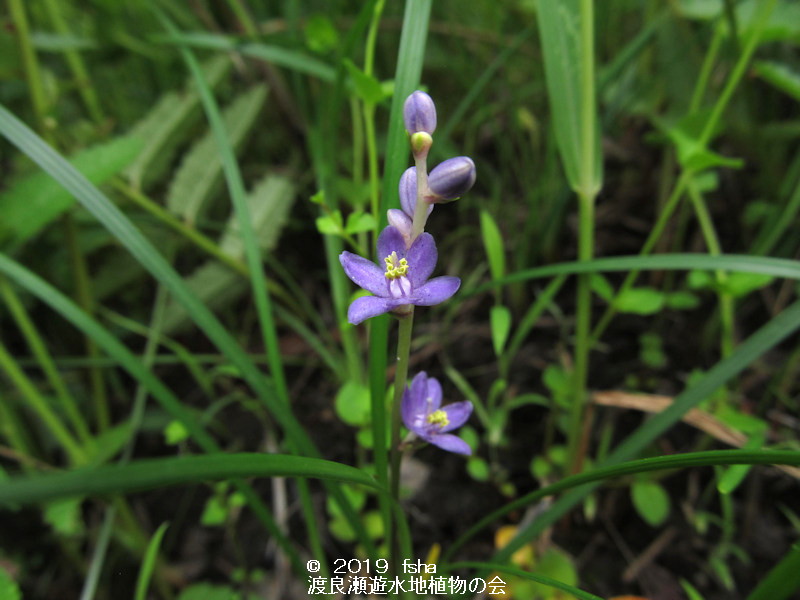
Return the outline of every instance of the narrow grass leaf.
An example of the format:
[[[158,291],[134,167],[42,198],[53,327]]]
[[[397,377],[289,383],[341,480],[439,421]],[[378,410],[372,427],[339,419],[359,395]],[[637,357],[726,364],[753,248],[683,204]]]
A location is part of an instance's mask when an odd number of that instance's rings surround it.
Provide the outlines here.
[[[191,32],[179,33],[175,32],[165,36],[158,36],[156,39],[167,43],[203,49],[223,51],[233,51],[248,57],[260,59],[298,72],[316,77],[327,82],[332,82],[335,78],[335,70],[329,65],[315,58],[301,52],[277,46],[254,42],[241,42],[233,37],[219,34],[203,32]]]
[[[158,555],[162,540],[167,530],[169,523],[164,521],[151,538],[146,549],[140,569],[135,590],[134,600],[146,600],[147,596],[147,592],[155,568]]]
[[[0,223],[0,245],[13,248],[22,244],[38,233],[75,204],[75,198],[54,180],[43,173],[37,172],[13,183],[0,194],[0,214],[4,215]],[[71,165],[94,184],[102,183],[131,163],[141,150],[143,143],[141,139],[133,137],[119,137],[109,142],[83,150],[70,160]]]
[[[52,474],[15,477],[0,482],[0,503],[29,504],[79,495],[92,496],[128,493],[177,485],[255,477],[296,477],[325,479],[360,484],[373,488],[377,487],[373,478],[363,470],[327,460],[288,455],[249,453],[215,454],[144,460],[123,465],[105,466],[92,469],[81,469]]]
[[[747,600],[784,600],[791,597],[800,587],[800,544],[796,543],[777,565],[772,568],[766,576],[747,597]]]

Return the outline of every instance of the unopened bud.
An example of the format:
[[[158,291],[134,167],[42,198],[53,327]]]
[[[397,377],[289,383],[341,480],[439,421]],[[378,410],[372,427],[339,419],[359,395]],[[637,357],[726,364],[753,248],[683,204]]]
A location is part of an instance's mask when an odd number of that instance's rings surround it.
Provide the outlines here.
[[[405,125],[406,129],[410,135],[420,132],[424,132],[430,135],[435,131],[437,122],[435,106],[430,96],[422,91],[415,91],[405,100],[403,112]]]
[[[429,173],[428,186],[434,197],[431,201],[436,202],[440,200],[448,201],[457,199],[469,190],[473,185],[476,179],[476,171],[474,163],[469,157],[462,156],[449,159],[439,164]]]
[[[401,207],[406,214],[413,219],[417,203],[417,179],[415,167],[409,167],[403,174],[400,179],[399,186],[399,194]],[[432,211],[433,207],[429,205],[428,214]]]

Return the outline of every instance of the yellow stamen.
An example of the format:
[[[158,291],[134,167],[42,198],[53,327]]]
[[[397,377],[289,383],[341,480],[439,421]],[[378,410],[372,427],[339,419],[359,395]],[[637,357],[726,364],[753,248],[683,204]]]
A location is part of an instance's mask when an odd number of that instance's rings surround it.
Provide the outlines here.
[[[429,424],[436,425],[441,428],[449,424],[449,420],[447,414],[444,410],[437,410],[428,415],[427,419]]]
[[[393,253],[384,259],[386,266],[385,278],[390,279],[396,279],[406,275],[408,271],[409,266],[405,258],[398,260],[397,252],[391,252]]]

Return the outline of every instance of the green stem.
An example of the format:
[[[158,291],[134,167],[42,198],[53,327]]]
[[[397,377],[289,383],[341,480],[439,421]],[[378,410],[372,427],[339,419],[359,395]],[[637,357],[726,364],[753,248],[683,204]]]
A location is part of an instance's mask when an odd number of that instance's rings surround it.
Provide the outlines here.
[[[374,241],[377,241],[381,221],[378,217],[380,201],[380,182],[374,118],[375,110],[374,104],[366,101],[363,104],[363,117],[367,150],[371,211],[375,219]],[[364,72],[368,77],[372,77],[374,68],[374,59],[377,34],[384,6],[386,0],[377,0],[374,7],[365,43]]]
[[[695,86],[688,110],[689,114],[696,112],[699,109],[708,86],[712,70],[721,46],[724,36],[722,27],[718,25],[715,28],[711,44],[704,58],[703,64]]]
[[[428,216],[428,204],[424,199],[427,192],[428,186],[427,182],[428,178],[427,173],[427,157],[415,157],[416,176],[417,188],[417,200],[412,225],[411,239],[409,245],[423,232]]]
[[[64,412],[67,416],[79,438],[83,444],[90,443],[92,439],[88,426],[79,409],[76,401],[69,391],[63,379],[58,371],[45,343],[12,286],[8,284],[5,278],[0,276],[0,292],[12,317],[16,323],[38,363],[54,390]]]
[[[63,448],[69,457],[72,465],[79,465],[86,462],[87,457],[85,452],[71,434],[64,426],[59,418],[35,386],[18,365],[4,344],[0,341],[0,367],[27,401],[30,407],[39,417]]]
[[[37,57],[30,38],[30,30],[24,6],[22,0],[9,0],[9,10],[17,35],[26,78],[33,107],[40,131],[47,141],[52,143],[51,129],[47,125],[47,103]]]
[[[401,403],[403,395],[406,389],[413,323],[414,312],[412,308],[408,314],[399,317],[398,342],[393,400],[391,414],[391,439],[390,454],[391,476],[391,494],[395,501],[399,501],[400,467],[402,453],[400,449],[401,413]]]
[[[595,169],[596,159],[596,113],[594,59],[594,21],[593,0],[581,0],[581,144],[581,154],[579,184],[577,191],[579,199],[579,226],[578,261],[589,261],[593,259],[594,245],[594,203],[599,187]],[[587,392],[591,326],[591,299],[590,275],[585,274],[578,276],[576,327],[576,335],[574,385],[574,395],[570,410],[569,441],[570,468],[573,473],[580,469],[583,453],[580,442],[583,421],[588,396]]]
[[[705,202],[702,196],[693,181],[689,182],[688,193],[697,217],[706,246],[712,256],[718,256],[722,253],[721,246]],[[720,310],[720,319],[722,328],[721,343],[721,354],[723,358],[728,357],[733,352],[735,335],[734,326],[734,304],[732,295],[723,289],[719,289],[718,295]],[[715,276],[718,284],[723,287],[728,278],[727,272],[717,270]]]
[[[99,103],[98,97],[80,53],[77,49],[67,47],[64,51],[68,66],[72,72],[77,88],[91,118],[98,124],[103,122],[104,115]],[[53,27],[59,34],[69,37],[71,33],[62,16],[59,4],[54,0],[44,0],[44,6]]]
[[[639,255],[646,256],[651,252],[660,238],[670,218],[677,207],[693,173],[684,170],[680,176],[673,190],[642,248]],[[618,298],[628,291],[633,285],[640,274],[639,270],[633,270],[627,275],[615,296],[596,326],[592,333],[591,344],[592,348],[597,343],[615,314],[617,309],[616,303]]]
[[[72,265],[72,272],[74,279],[76,301],[87,314],[94,314],[94,301],[91,282],[85,257],[79,246],[78,235],[74,219],[71,213],[67,211],[62,218],[67,247]],[[88,372],[93,404],[98,431],[105,431],[110,425],[110,413],[104,377],[102,369],[94,367],[90,367]],[[86,337],[84,343],[87,354],[90,358],[98,358],[101,354],[92,338]]]

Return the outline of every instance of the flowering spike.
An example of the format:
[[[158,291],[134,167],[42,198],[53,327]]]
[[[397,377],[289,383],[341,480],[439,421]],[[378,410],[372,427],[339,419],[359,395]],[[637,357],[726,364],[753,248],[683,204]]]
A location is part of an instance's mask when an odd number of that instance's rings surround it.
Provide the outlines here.
[[[476,172],[474,162],[468,157],[462,156],[446,160],[435,167],[429,175],[428,186],[434,197],[433,202],[454,200],[468,191],[473,185],[476,179]]]
[[[437,123],[435,106],[433,101],[429,95],[421,91],[415,91],[405,100],[403,112],[405,127],[409,134],[413,136],[415,133],[422,132],[432,135],[436,128]]]
[[[399,186],[399,194],[401,207],[405,213],[413,220],[415,210],[417,203],[417,179],[415,167],[409,167],[403,174],[400,179]],[[433,209],[433,206],[428,206],[428,216]]]

